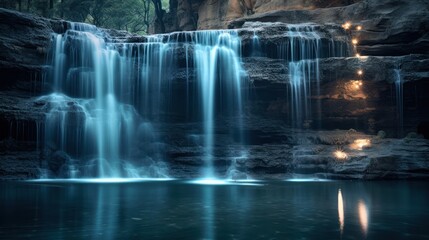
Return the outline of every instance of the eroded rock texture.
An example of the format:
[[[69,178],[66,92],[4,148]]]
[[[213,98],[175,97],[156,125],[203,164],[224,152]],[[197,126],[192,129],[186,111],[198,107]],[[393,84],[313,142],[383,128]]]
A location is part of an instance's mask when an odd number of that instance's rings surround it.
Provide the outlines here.
[[[165,22],[168,31],[225,28],[235,28],[241,39],[242,64],[248,81],[249,95],[246,101],[246,118],[244,124],[247,154],[242,156],[233,133],[237,129],[236,119],[220,119],[216,124],[215,167],[220,177],[232,172],[232,177],[283,178],[297,174],[343,179],[429,178],[429,142],[420,136],[428,135],[429,107],[429,49],[428,32],[429,26],[428,1],[383,0],[379,1],[330,1],[302,0],[285,1],[275,0],[201,0],[197,1],[179,0],[174,10],[167,14]],[[71,162],[77,160],[52,146],[45,146],[39,137],[44,125],[45,116],[52,106],[48,100],[38,98],[51,88],[44,80],[43,69],[49,67],[46,56],[51,43],[51,34],[63,32],[71,26],[69,22],[41,18],[0,9],[0,179],[22,179],[39,177],[42,173],[39,167],[44,166],[54,175]],[[185,81],[195,81],[195,70],[192,65],[193,47],[184,48],[179,34],[161,36],[166,39],[177,36],[178,42],[174,50],[176,68],[171,74],[171,88],[178,100],[167,115],[175,121],[154,123],[154,128],[159,129],[157,142],[143,142],[141,152],[156,148],[162,149],[171,177],[198,177],[203,166],[201,136],[190,134],[201,128],[201,123],[195,122],[187,123],[182,100],[186,91]],[[314,119],[304,119],[293,128],[291,117],[291,65],[282,55],[291,40],[289,30],[293,24],[305,24],[315,30],[320,38],[320,47],[328,49],[332,42],[344,47],[339,55],[319,55],[318,68],[313,68],[310,81],[313,86],[320,85],[320,89],[312,88],[309,100]],[[146,37],[110,30],[102,30],[106,41],[134,43],[148,41]],[[403,126],[399,127],[395,84],[398,80],[398,73],[403,84]],[[350,146],[358,139],[369,139],[373,144],[359,151]],[[78,109],[75,100],[69,99],[66,105],[78,118],[82,111]],[[334,154],[337,149],[348,153],[347,159],[338,160]],[[346,31],[340,26],[349,20],[353,27]],[[259,37],[259,49],[255,52],[254,35]],[[355,48],[351,43],[353,38],[359,39]],[[365,57],[353,57],[357,52]],[[356,30],[356,26],[363,26],[361,31]],[[356,73],[362,69],[362,76]]]
[[[281,0],[200,0],[196,1],[180,0],[177,4],[177,8],[173,8],[165,22],[168,27],[166,32],[186,30],[207,29],[239,28],[246,22],[272,22],[295,23],[313,22],[319,24],[331,23],[340,25],[347,21],[363,27],[363,31],[356,31],[351,28],[352,33],[360,39],[358,51],[366,55],[406,55],[412,53],[428,53],[429,46],[428,37],[429,11],[427,7],[428,1],[383,0],[379,1],[373,0],[358,0],[348,1],[344,0],[332,1],[300,0],[287,1]]]

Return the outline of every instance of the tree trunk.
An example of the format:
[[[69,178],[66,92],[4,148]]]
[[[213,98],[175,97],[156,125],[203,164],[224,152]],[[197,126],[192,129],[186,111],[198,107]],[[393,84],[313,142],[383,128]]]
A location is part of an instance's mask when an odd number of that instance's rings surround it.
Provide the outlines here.
[[[143,1],[144,11],[143,18],[143,22],[146,27],[146,28],[145,32],[148,33],[150,26],[150,18],[149,20],[150,14],[149,15],[150,9],[150,1],[142,0]]]
[[[61,5],[60,10],[60,18],[63,19],[64,17],[64,0],[61,0],[60,3],[60,7]]]
[[[152,0],[153,3],[155,8],[156,19],[160,26],[162,34],[163,33],[165,32],[165,26],[163,20],[163,16],[164,12],[162,8],[162,4],[161,0]]]

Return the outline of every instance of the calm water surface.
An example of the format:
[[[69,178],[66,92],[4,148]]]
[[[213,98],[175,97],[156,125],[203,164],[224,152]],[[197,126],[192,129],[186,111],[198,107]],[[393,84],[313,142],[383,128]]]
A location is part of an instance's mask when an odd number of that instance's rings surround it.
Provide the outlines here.
[[[0,183],[0,239],[429,239],[429,182],[344,182],[340,181],[324,182],[261,182],[256,185],[197,185],[179,181],[164,182],[104,183],[38,182],[8,182]]]

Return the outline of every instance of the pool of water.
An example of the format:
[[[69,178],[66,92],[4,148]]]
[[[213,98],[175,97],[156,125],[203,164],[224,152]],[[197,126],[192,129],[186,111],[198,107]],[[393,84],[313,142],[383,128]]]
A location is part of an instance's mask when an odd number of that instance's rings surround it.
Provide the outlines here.
[[[378,182],[355,182],[351,181],[311,182],[260,182],[249,184],[226,184],[214,185],[175,180],[175,181],[139,181],[123,183],[75,182],[0,182],[0,239],[429,239],[429,182],[408,182],[404,181]]]

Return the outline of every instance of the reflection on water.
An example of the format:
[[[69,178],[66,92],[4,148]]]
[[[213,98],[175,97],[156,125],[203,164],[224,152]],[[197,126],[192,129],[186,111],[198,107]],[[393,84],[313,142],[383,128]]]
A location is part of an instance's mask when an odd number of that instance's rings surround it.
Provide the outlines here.
[[[341,191],[341,189],[339,189],[338,192],[338,213],[339,217],[340,231],[341,235],[342,235],[344,227],[344,210],[343,197]]]
[[[368,227],[368,213],[367,206],[366,206],[364,201],[363,200],[359,200],[358,205],[359,223],[360,221],[361,228],[364,235],[365,236],[367,235]]]
[[[209,186],[204,189],[204,201],[203,205],[205,218],[204,216],[204,230],[206,230],[202,233],[204,234],[204,238],[202,239],[215,239],[214,231],[213,227],[214,223],[214,214],[213,195],[213,188]]]
[[[309,182],[305,183],[289,182],[266,182],[262,185],[202,185],[176,181],[166,182],[100,183],[47,182],[19,183],[0,183],[0,239],[175,239],[405,239],[428,239],[429,230],[426,226],[428,216],[429,182]]]
[[[369,214],[367,205],[363,199],[358,199],[349,198],[350,202],[354,202],[357,201],[357,215],[362,233],[362,237],[365,238],[367,237],[369,221]],[[344,199],[342,194],[341,189],[338,189],[338,195],[337,193],[338,203],[338,218],[340,230],[340,236],[344,235],[343,234],[345,222],[345,214]]]
[[[96,193],[97,202],[94,221],[95,223],[94,227],[94,231],[92,235],[94,237],[91,239],[99,239],[101,235],[105,240],[114,239],[115,234],[114,230],[114,226],[117,226],[118,204],[118,198],[113,196],[118,196],[118,188],[112,188],[108,194],[102,187],[98,187],[95,193]],[[87,223],[91,225],[91,222]]]

